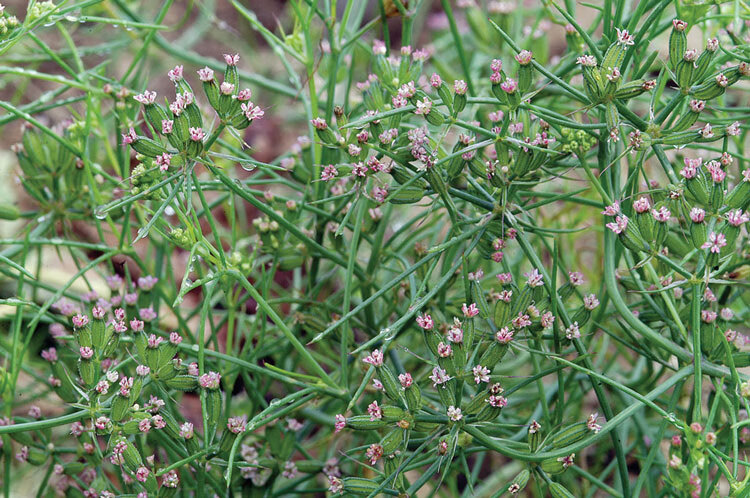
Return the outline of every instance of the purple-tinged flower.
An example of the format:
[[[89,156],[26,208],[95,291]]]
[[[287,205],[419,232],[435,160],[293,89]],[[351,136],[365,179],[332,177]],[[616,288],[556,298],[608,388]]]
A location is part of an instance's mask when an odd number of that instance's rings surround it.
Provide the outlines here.
[[[507,272],[509,273],[500,273],[496,275],[496,277],[500,282],[501,284],[506,285],[510,284],[512,281],[512,277],[511,273]]]
[[[726,213],[726,218],[728,223],[733,226],[738,227],[750,220],[750,215],[749,217],[747,213],[743,213],[741,209],[736,209]]]
[[[442,84],[442,81],[440,77],[437,73],[433,73],[430,78],[430,82],[431,86],[435,88],[439,88]]]
[[[183,67],[182,65],[178,65],[168,72],[168,77],[171,81],[175,83],[183,79]]]
[[[109,418],[105,416],[100,416],[95,420],[94,425],[96,429],[101,430],[105,430],[110,422]]]
[[[404,389],[409,388],[413,383],[413,379],[411,374],[407,372],[407,373],[400,374],[398,375],[398,379],[401,385]]]
[[[452,348],[450,344],[447,344],[443,342],[439,342],[437,349],[438,356],[442,357],[443,358],[447,358],[451,356],[452,354]]]
[[[716,76],[715,80],[718,85],[723,88],[725,88],[729,85],[728,79],[726,75],[722,73],[721,73]]]
[[[734,136],[738,136],[740,133],[740,122],[736,121],[726,127],[726,131],[727,135]]]
[[[152,307],[148,307],[150,308],[143,308],[139,309],[139,317],[143,320],[147,322],[154,320],[157,316],[156,312],[154,311]]]
[[[456,422],[460,421],[463,417],[461,409],[451,405],[447,410],[447,415],[451,421]]]
[[[528,65],[532,62],[533,56],[532,52],[528,50],[523,50],[515,56],[516,61],[522,66]]]
[[[387,51],[386,44],[382,41],[377,39],[373,41],[373,45],[372,49],[374,55],[385,55]]]
[[[637,213],[641,214],[649,211],[651,207],[649,202],[646,197],[641,197],[633,203],[633,207]]]
[[[147,481],[150,474],[150,472],[148,468],[144,466],[140,466],[136,471],[136,479],[140,482],[145,482]]]
[[[206,66],[202,69],[199,69],[197,72],[199,79],[203,82],[209,82],[213,80],[214,78],[214,71],[210,68]]]
[[[247,423],[247,415],[241,415],[243,416],[231,417],[228,419],[227,426],[228,430],[235,434],[240,434],[246,431]]]
[[[595,56],[591,55],[585,55],[581,56],[576,59],[576,63],[585,67],[596,67],[597,65],[597,61]]]
[[[671,213],[665,206],[661,206],[658,210],[655,209],[651,211],[651,213],[654,219],[659,222],[664,223],[668,221],[671,215]]]
[[[41,411],[40,407],[36,405],[33,405],[29,407],[28,413],[29,417],[36,419],[40,418],[41,416]]]
[[[362,360],[364,363],[369,364],[375,367],[379,367],[383,365],[384,357],[383,353],[381,351],[376,349],[369,355]]]
[[[507,399],[500,395],[491,394],[486,401],[491,406],[495,408],[504,408],[507,404]]]
[[[502,69],[502,65],[503,67],[502,61],[499,59],[493,59],[490,66],[492,72],[499,73]]]
[[[346,421],[345,417],[341,414],[336,414],[334,418],[335,418],[335,433],[337,433],[344,429],[346,425]]]
[[[590,311],[598,307],[600,303],[596,295],[594,294],[589,294],[583,298],[585,308]]]
[[[104,395],[108,393],[110,387],[110,383],[106,380],[102,379],[96,384],[95,388],[97,392],[101,395]]]
[[[454,83],[454,92],[458,95],[463,95],[467,93],[468,87],[467,83],[463,80],[455,80]]]
[[[194,429],[193,424],[189,422],[184,422],[180,427],[179,433],[180,437],[185,439],[189,439],[193,438],[194,434]]]
[[[609,223],[606,224],[606,227],[616,234],[622,234],[626,229],[629,221],[625,214],[621,216],[617,216],[615,222]]]
[[[150,372],[150,368],[148,366],[144,365],[138,365],[136,368],[136,374],[142,377],[143,377],[147,376]]]
[[[685,21],[677,19],[673,19],[673,28],[677,31],[681,31],[679,32],[685,31],[688,25],[689,24]]]
[[[601,427],[598,423],[597,425],[598,413],[593,413],[591,414],[590,414],[587,420],[587,428],[595,433],[598,433],[601,429]]]
[[[171,332],[169,338],[169,342],[174,345],[179,345],[183,340],[183,339],[179,333],[175,331],[176,332]]]
[[[156,92],[146,90],[141,94],[135,95],[133,98],[138,102],[144,105],[150,105],[154,104],[157,96]]]
[[[416,319],[418,326],[425,330],[430,330],[434,328],[434,323],[432,317],[428,314],[422,314],[418,315]]]
[[[80,347],[79,349],[79,353],[82,359],[87,360],[91,359],[92,358],[94,353],[92,348],[88,347]]]
[[[563,467],[563,468],[567,468],[573,465],[574,463],[575,454],[574,453],[570,454],[570,455],[557,458],[557,461],[561,462]]]
[[[566,338],[569,340],[577,339],[581,337],[581,335],[579,329],[578,322],[576,321],[568,327],[567,327],[565,332],[566,334]]]
[[[166,152],[162,154],[155,157],[155,161],[161,172],[167,171],[171,164],[172,155]]]
[[[199,383],[202,388],[209,389],[218,389],[220,385],[221,375],[216,372],[212,371],[199,376]]]
[[[58,358],[55,346],[41,352],[41,357],[45,360],[51,363],[58,361]]]
[[[512,94],[517,90],[518,86],[517,82],[513,79],[512,78],[508,78],[503,82],[501,84],[501,89],[505,92],[509,94]]]
[[[712,310],[702,310],[701,313],[701,318],[703,322],[708,323],[712,323],[716,320],[717,316],[718,316],[716,312]]]
[[[223,95],[229,95],[233,94],[235,87],[235,85],[231,83],[224,81],[226,82],[222,82],[220,86],[220,90]]]
[[[370,416],[370,420],[373,421],[382,419],[383,415],[382,409],[378,405],[377,401],[374,401],[368,406],[367,411]]]
[[[151,423],[150,419],[143,419],[139,421],[138,426],[139,431],[143,433],[147,433],[150,431],[151,427]]]
[[[607,206],[601,214],[608,216],[615,216],[620,212],[620,208],[619,203],[620,202],[616,201],[611,205]]]
[[[524,273],[524,275],[527,279],[527,285],[532,288],[537,287],[543,285],[543,277],[535,267],[531,272]]]
[[[252,92],[251,90],[246,88],[239,91],[237,95],[237,99],[241,102],[245,102],[250,100],[252,96]]]
[[[692,112],[699,113],[703,111],[705,107],[705,101],[701,100],[694,99],[690,101],[690,107]]]
[[[334,179],[338,175],[338,171],[334,165],[326,165],[321,173],[321,179],[325,181],[328,181]]]
[[[568,274],[571,285],[575,286],[579,286],[583,284],[584,282],[584,278],[582,273],[577,271],[575,272],[569,272]]]
[[[382,457],[383,453],[383,448],[380,444],[374,443],[369,446],[369,447],[366,451],[366,457],[370,462],[371,465],[375,465],[376,462]]]
[[[431,112],[432,108],[432,103],[428,97],[424,97],[420,102],[419,99],[416,103],[416,107],[415,114],[420,115],[427,115]]]
[[[711,232],[708,237],[708,241],[704,243],[701,247],[703,249],[710,249],[711,253],[719,254],[722,248],[726,246],[727,244],[725,235],[721,233]]]
[[[622,45],[629,46],[634,45],[634,36],[630,34],[627,30],[621,30],[618,28],[616,28],[617,36],[617,43]]]
[[[485,367],[480,365],[476,365],[472,370],[474,377],[475,383],[478,384],[482,382],[488,383],[490,380],[489,373],[490,375],[490,370]]]
[[[547,328],[551,327],[554,323],[555,317],[551,311],[546,311],[541,317],[540,321],[543,328]],[[586,303],[586,298],[584,298],[584,303]],[[597,306],[599,301],[596,301]]]
[[[122,134],[122,139],[123,145],[128,145],[134,143],[138,140],[138,137],[134,129],[134,128],[131,127],[128,132],[127,134]]]
[[[233,54],[235,55],[227,54],[223,54],[224,59],[227,65],[232,66],[236,66],[238,63],[240,58],[239,54]]]
[[[83,315],[79,312],[77,315],[73,317],[73,327],[74,327],[78,329],[85,327],[89,322],[89,318],[87,315]]]
[[[315,129],[322,131],[327,129],[328,125],[325,119],[318,117],[311,120],[311,123]]]
[[[496,340],[501,344],[508,344],[513,340],[514,332],[507,327],[502,327],[496,334]]]
[[[432,373],[429,377],[433,383],[433,387],[437,387],[438,385],[442,385],[448,382],[452,378],[448,376],[446,371],[438,366],[433,368]]]
[[[465,317],[470,318],[471,318],[479,314],[479,310],[476,304],[472,303],[467,306],[465,302],[462,306],[462,311]]]
[[[203,140],[206,136],[205,132],[202,128],[198,127],[190,127],[189,130],[190,139],[195,142],[199,142]]]

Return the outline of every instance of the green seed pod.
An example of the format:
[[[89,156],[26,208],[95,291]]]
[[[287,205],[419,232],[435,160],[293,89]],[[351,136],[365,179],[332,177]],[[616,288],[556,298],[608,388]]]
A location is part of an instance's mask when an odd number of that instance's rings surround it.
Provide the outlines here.
[[[693,61],[683,59],[678,62],[675,70],[676,76],[676,81],[679,87],[683,89],[689,89],[692,82],[694,78],[694,71],[695,67]]]
[[[167,152],[167,150],[160,142],[144,137],[139,136],[136,141],[131,143],[132,148],[138,153],[152,158]]]
[[[210,81],[204,81],[202,84],[203,89],[209,103],[214,110],[219,111],[219,102],[220,92],[219,87],[215,79],[212,78]]]
[[[700,175],[693,178],[687,179],[685,181],[686,188],[694,197],[699,204],[706,206],[709,204],[709,191],[710,185],[708,185],[704,176]]]
[[[508,324],[511,318],[511,304],[506,302],[499,298],[495,305],[494,314],[494,321],[496,328],[500,329]]]
[[[488,390],[483,390],[475,395],[468,404],[463,407],[462,412],[467,415],[472,415],[478,413],[487,405],[486,401],[490,394]]]
[[[405,404],[405,400],[403,396],[403,392],[400,384],[393,373],[387,365],[384,364],[376,368],[379,380],[381,381],[384,390],[387,396],[393,401],[398,403]]]
[[[563,473],[565,469],[563,465],[562,461],[555,458],[548,458],[550,459],[542,460],[541,467],[544,472],[551,475],[555,475]]]
[[[422,399],[421,390],[418,385],[414,384],[404,390],[404,393],[408,409],[412,412],[417,412],[421,408],[422,404]]]
[[[530,473],[528,469],[523,469],[520,473],[516,475],[511,484],[511,488],[515,489],[517,493],[523,490],[526,486],[530,476]]]
[[[540,445],[542,441],[541,433],[540,431],[540,427],[536,421],[532,421],[532,426],[536,425],[535,429],[532,433],[532,427],[529,428],[528,436],[527,441],[528,439],[528,445],[531,452],[536,452]]]
[[[155,103],[153,104],[148,104],[144,105],[144,113],[149,123],[156,132],[160,133],[162,129],[162,121],[169,119],[167,112],[161,105]]]
[[[373,430],[381,428],[387,426],[387,421],[383,419],[370,420],[370,417],[367,415],[357,415],[346,419],[346,427],[356,430]]]
[[[354,477],[347,477],[342,479],[344,492],[356,495],[362,495],[366,496],[371,494],[380,487],[379,483],[369,479]]]
[[[700,55],[695,63],[695,68],[693,72],[693,79],[692,83],[697,83],[695,82],[701,81],[704,76],[709,68],[715,52],[708,50],[704,50]]]
[[[28,462],[32,465],[36,466],[40,466],[44,464],[48,460],[49,456],[48,452],[39,448],[32,446],[28,447]]]
[[[400,187],[387,199],[394,204],[412,204],[421,201],[425,194],[425,190],[421,187],[410,185],[405,187]]]
[[[113,397],[112,401],[110,417],[114,422],[119,422],[124,419],[131,405],[129,397],[122,396],[118,393]]]
[[[437,391],[440,398],[444,406],[456,406],[456,400],[453,388],[455,384],[455,380],[451,378],[451,380],[437,387]]]
[[[315,474],[322,471],[325,465],[324,462],[317,460],[296,460],[295,464],[298,470],[303,473]]]
[[[508,344],[501,344],[495,341],[493,341],[486,350],[480,359],[479,364],[491,369],[501,361],[508,349]]]
[[[644,212],[640,213],[636,212],[635,217],[635,221],[637,225],[642,237],[646,240],[654,240],[656,229],[657,229],[655,220],[648,210]]]
[[[432,125],[439,126],[443,124],[444,120],[443,116],[433,109],[432,111],[424,115],[425,119]]]
[[[214,431],[220,421],[221,417],[221,410],[222,400],[221,391],[218,389],[205,389],[205,406],[209,425]]]
[[[686,145],[692,143],[698,139],[699,133],[695,130],[688,130],[675,133],[671,133],[663,137],[664,138],[654,140],[654,143],[661,143],[667,145]]]
[[[453,108],[452,115],[455,116],[466,108],[467,98],[465,94],[455,94],[453,101]]]
[[[453,98],[447,86],[441,82],[440,86],[437,87],[437,92],[443,104],[447,106],[448,110],[451,115],[454,115],[453,102]]]
[[[560,430],[552,437],[551,444],[552,448],[562,448],[572,444],[582,439],[590,432],[586,422],[579,422],[570,425]]]
[[[177,116],[174,117],[173,122],[173,132],[168,136],[170,139],[170,143],[177,143],[176,147],[181,151],[189,139],[190,135],[189,130],[190,127],[188,119],[184,111]],[[176,142],[172,142],[173,139]]]
[[[746,179],[737,184],[728,194],[725,201],[730,210],[740,208],[745,209],[750,202],[750,181]]]
[[[687,47],[687,39],[685,31],[687,27],[687,23],[676,19],[673,22],[673,28],[670,34],[669,43],[669,62],[672,69],[676,68],[679,62],[683,60],[683,57]]]
[[[646,82],[644,79],[639,79],[624,84],[619,87],[614,93],[614,97],[617,99],[621,99],[625,100],[633,98],[647,91]]]
[[[91,327],[88,325],[82,329],[78,329],[76,336],[76,339],[80,347],[88,347],[93,348],[93,337]]]
[[[599,102],[602,98],[604,91],[605,84],[603,83],[607,80],[602,78],[599,69],[594,65],[582,65],[582,72],[584,83],[584,88],[590,99],[594,102]]]
[[[607,75],[611,73],[615,69],[619,69],[624,59],[627,46],[614,41],[610,46],[605,54],[600,66],[600,77],[602,82],[607,81]]]
[[[669,131],[673,133],[676,132],[680,132],[686,130],[692,126],[697,120],[700,115],[700,112],[693,112],[692,110],[688,110],[682,114],[677,122]]]
[[[575,496],[565,488],[562,484],[555,482],[551,482],[549,486],[549,493],[552,498],[575,498]]]
[[[606,102],[606,118],[607,126],[609,130],[616,129],[619,125],[619,114],[617,108],[613,102]]]
[[[567,281],[557,289],[557,294],[563,302],[574,293],[574,288],[571,283]]]
[[[726,90],[726,88],[718,84],[716,80],[712,78],[708,81],[698,86],[691,89],[690,93],[694,98],[702,100],[709,100],[723,94]]]
[[[519,76],[518,87],[519,91],[523,94],[527,93],[532,86],[534,74],[534,68],[532,64],[528,63],[519,67],[519,71],[518,76]]]
[[[4,203],[0,203],[0,219],[12,221],[16,220],[20,218],[20,210],[15,206],[10,204]]]
[[[384,436],[380,443],[383,448],[383,455],[389,455],[404,447],[404,430],[400,428],[396,428]]]
[[[80,358],[78,364],[79,372],[84,382],[87,386],[91,387],[95,384],[97,380],[96,371],[96,366],[93,360],[87,360]]]
[[[122,453],[124,461],[128,468],[133,471],[139,467],[143,464],[141,455],[135,445],[124,438],[120,438],[116,440],[115,445],[119,443],[125,443],[126,446]]]
[[[382,407],[383,419],[388,422],[392,422],[401,420],[407,417],[407,413],[403,409],[396,406],[391,406],[387,405]]]

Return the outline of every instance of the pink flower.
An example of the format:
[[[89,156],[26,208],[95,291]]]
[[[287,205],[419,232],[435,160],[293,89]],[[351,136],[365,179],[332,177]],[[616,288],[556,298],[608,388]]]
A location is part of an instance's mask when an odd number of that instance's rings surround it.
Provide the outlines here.
[[[214,78],[214,71],[208,67],[207,66],[202,69],[199,69],[197,72],[199,79],[203,82],[209,82],[213,80]]]
[[[159,155],[154,159],[159,168],[161,172],[167,171],[171,164],[171,160],[172,156],[168,153],[164,153]]]
[[[689,215],[691,219],[694,223],[701,223],[704,221],[705,217],[705,211],[702,209],[698,207],[693,207],[690,212]]]
[[[489,378],[490,370],[485,367],[480,365],[476,365],[472,370],[474,377],[475,383],[478,384],[482,382],[486,383],[490,381],[490,376]]]
[[[382,457],[383,453],[383,449],[381,445],[376,443],[372,443],[366,451],[366,457],[370,462],[371,465],[375,465],[376,462]]]
[[[144,466],[142,466],[137,469],[136,474],[136,479],[140,482],[146,482],[150,474],[150,473],[149,469]]]
[[[183,67],[182,65],[178,65],[168,72],[168,78],[173,82],[177,82],[183,79]]]
[[[527,285],[530,287],[537,287],[543,285],[543,277],[535,267],[531,272],[524,273],[524,276],[527,277]]]
[[[591,413],[587,420],[587,428],[595,433],[597,433],[601,430],[601,426],[597,423],[598,413]]]
[[[637,213],[641,214],[649,211],[651,207],[649,202],[646,197],[641,197],[633,203],[633,207]]]
[[[378,367],[383,365],[384,357],[381,351],[376,349],[369,355],[363,359],[363,363],[369,364],[373,366]]]
[[[711,253],[719,254],[722,248],[726,246],[727,244],[725,235],[721,233],[711,232],[708,237],[708,241],[704,243],[701,247],[703,249],[710,249]]]
[[[517,90],[518,86],[517,82],[513,79],[512,78],[508,78],[503,82],[501,84],[501,89],[505,92],[509,94],[512,94]]]
[[[175,345],[179,345],[182,341],[183,339],[179,333],[177,332],[171,332],[169,338],[170,343]]]
[[[131,330],[135,332],[139,332],[143,330],[144,328],[144,322],[135,318],[130,321],[130,326]]]
[[[335,414],[335,433],[337,433],[344,429],[346,425],[346,421],[345,417],[341,414],[337,414],[336,416]]]
[[[402,373],[404,374],[399,374],[398,379],[401,385],[404,389],[409,388],[412,384],[413,383],[413,379],[410,373]]]
[[[382,409],[378,405],[377,401],[374,401],[368,406],[367,411],[370,416],[370,420],[373,421],[382,419],[383,415]]]
[[[456,422],[460,421],[463,417],[461,409],[451,405],[447,410],[447,414],[450,420],[454,422]]]
[[[589,294],[583,298],[584,303],[584,307],[588,310],[592,310],[599,306],[600,303],[595,294]]]
[[[453,343],[459,344],[463,342],[463,331],[461,327],[461,324],[459,320],[454,318],[454,322],[452,326],[447,330],[446,336],[449,341]]]
[[[338,171],[334,165],[326,165],[321,174],[321,179],[325,181],[328,181],[334,179],[338,175]]]
[[[499,59],[493,59],[490,66],[493,73],[494,72],[500,72],[502,69],[502,61]]]
[[[702,112],[705,107],[705,101],[694,99],[692,100],[691,100],[689,104],[692,112],[693,112],[697,113]]]
[[[728,85],[728,79],[725,74],[721,73],[716,76],[715,80],[718,85],[723,88],[726,88]]]
[[[430,315],[425,313],[426,314],[418,315],[416,319],[418,326],[425,330],[429,330],[433,329],[434,325],[433,319]]]
[[[584,278],[582,273],[580,272],[569,272],[569,280],[572,286],[579,286],[583,284],[584,282]]]
[[[94,353],[91,347],[80,347],[79,349],[79,353],[82,359],[83,359],[87,360],[92,358]]]
[[[581,337],[581,335],[579,329],[578,322],[576,321],[568,327],[567,327],[565,332],[566,334],[566,338],[569,340],[577,339]]]
[[[194,431],[193,424],[189,422],[184,422],[180,427],[179,435],[183,438],[186,439],[191,439],[194,435]]]
[[[750,218],[747,213],[743,213],[741,209],[737,209],[730,211],[726,214],[726,218],[728,223],[733,226],[738,227],[750,220]]]
[[[511,273],[501,273],[496,275],[497,279],[501,282],[499,283],[506,285],[511,283],[512,281],[512,277]]]
[[[241,416],[233,417],[228,418],[227,427],[231,432],[235,434],[239,434],[245,432],[247,425],[247,418],[246,414]]]
[[[150,369],[148,366],[144,365],[139,365],[136,367],[136,371],[137,375],[142,376],[142,377],[147,375],[150,373]]]
[[[607,223],[606,226],[608,228],[616,234],[621,234],[626,230],[628,223],[628,218],[624,215],[616,217],[616,221],[611,223]]]
[[[503,344],[507,344],[513,340],[514,332],[507,327],[502,327],[496,334],[496,339],[499,343]]]
[[[442,81],[440,77],[437,73],[433,73],[430,78],[430,82],[431,86],[435,88],[439,88],[442,84]]]
[[[72,321],[74,328],[82,328],[88,324],[89,323],[89,319],[87,315],[84,315],[79,313],[72,318]]]
[[[555,320],[555,316],[553,315],[551,311],[546,311],[541,317],[540,321],[543,328],[548,328],[552,326]],[[584,298],[584,303],[586,303],[586,298]],[[598,301],[596,301],[596,305],[598,305]],[[594,299],[596,299],[595,297],[594,295]]]
[[[157,316],[156,312],[154,311],[152,307],[148,307],[150,308],[143,308],[139,309],[139,317],[143,320],[147,322],[154,320]]]
[[[41,352],[41,357],[45,360],[51,363],[56,362],[58,359],[55,346]]]
[[[565,456],[557,458],[557,461],[561,462],[563,466],[563,468],[567,468],[573,465],[574,463],[574,459],[575,455],[574,453],[567,456]]]
[[[438,346],[437,347],[437,352],[440,357],[445,358],[450,357],[452,354],[452,348],[450,344],[447,344],[443,342],[439,342]]]
[[[315,129],[320,130],[326,130],[328,127],[326,120],[322,118],[318,117],[311,120],[311,123]]]
[[[607,206],[602,213],[603,215],[610,216],[616,216],[620,211],[619,201],[615,201],[612,205]]]
[[[190,127],[189,129],[190,139],[193,141],[198,142],[202,141],[205,137],[205,132],[202,128],[198,127]]]
[[[454,83],[454,92],[458,95],[463,95],[467,93],[468,87],[467,83],[463,80],[455,80]]]
[[[490,395],[486,401],[491,406],[495,408],[504,408],[507,404],[507,399],[500,395],[496,395],[492,394],[494,395]]]
[[[225,61],[227,65],[232,66],[236,66],[240,59],[239,54],[233,54],[235,55],[228,54],[224,54],[223,56]]]
[[[151,424],[150,419],[142,419],[138,424],[138,428],[140,432],[144,433],[148,433],[149,432],[151,428]]]
[[[375,390],[381,391],[385,388],[384,387],[382,383],[379,379],[373,379],[373,386]]]
[[[235,87],[234,84],[225,81],[221,83],[220,88],[221,93],[225,95],[231,95],[234,91]]]
[[[150,105],[154,104],[157,95],[156,92],[152,92],[147,90],[141,94],[135,95],[134,98],[136,101],[144,105]]]
[[[686,21],[683,21],[678,19],[674,19],[673,22],[673,28],[677,31],[683,31],[687,28],[688,24]]]
[[[104,416],[100,416],[95,420],[94,425],[96,429],[101,430],[105,430],[110,422],[109,418]]]
[[[199,381],[200,386],[206,389],[218,389],[220,384],[221,376],[219,373],[211,371],[200,376]]]
[[[518,53],[515,57],[516,61],[521,65],[524,66],[530,64],[532,60],[533,56],[532,52],[528,50],[522,50],[522,51]]]
[[[658,210],[652,210],[651,213],[654,219],[659,222],[664,223],[668,221],[671,214],[669,210],[665,206],[661,206]]]
[[[621,30],[618,28],[616,28],[617,34],[617,43],[622,45],[629,46],[634,45],[634,37],[626,30]]]
[[[433,105],[429,98],[425,97],[420,101],[416,101],[416,107],[415,114],[422,115],[428,115],[431,111]]]
[[[163,341],[163,338],[159,337],[154,334],[150,334],[147,340],[147,347],[153,349],[157,348],[162,341]]]
[[[592,55],[584,55],[577,58],[576,61],[577,64],[587,67],[596,67],[597,63],[597,62],[596,58]]]
[[[433,368],[432,373],[429,377],[433,382],[433,387],[444,384],[452,378],[447,375],[445,370],[437,366]]]
[[[476,304],[472,303],[467,307],[466,303],[465,302],[462,306],[462,311],[465,317],[470,318],[471,318],[479,314],[479,310]]]

